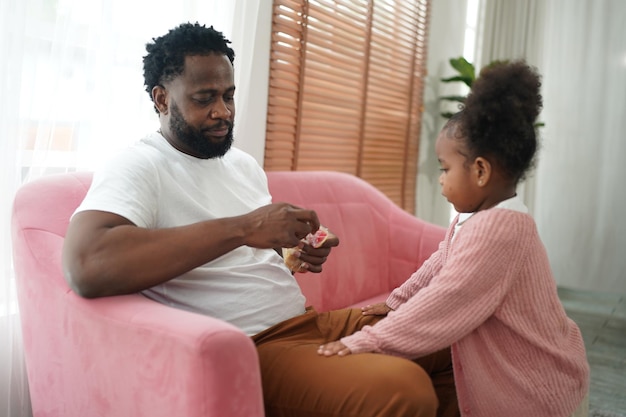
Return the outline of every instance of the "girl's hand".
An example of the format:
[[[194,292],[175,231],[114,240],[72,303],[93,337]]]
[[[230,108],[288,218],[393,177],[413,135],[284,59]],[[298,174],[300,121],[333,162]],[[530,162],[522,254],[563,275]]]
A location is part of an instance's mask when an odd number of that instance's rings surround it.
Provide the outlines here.
[[[371,305],[367,305],[367,306],[361,308],[363,316],[364,315],[387,315],[392,309],[383,302],[375,304]]]
[[[344,345],[344,344],[339,341],[331,342],[324,345],[321,345],[318,349],[318,354],[329,357],[334,355],[341,356],[345,356],[351,354],[351,350]]]

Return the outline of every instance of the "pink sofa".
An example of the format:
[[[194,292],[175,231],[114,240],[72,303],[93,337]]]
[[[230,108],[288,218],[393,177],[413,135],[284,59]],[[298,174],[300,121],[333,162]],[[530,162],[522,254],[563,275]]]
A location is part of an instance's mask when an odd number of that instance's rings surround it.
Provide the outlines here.
[[[91,180],[91,173],[82,172],[47,176],[24,185],[16,194],[12,218],[13,248],[27,369],[35,417],[143,416],[230,417],[255,417],[264,415],[256,350],[250,339],[235,327],[216,319],[166,307],[137,294],[88,300],[73,294],[64,280],[61,267],[62,244],[70,215],[85,195]],[[444,233],[442,228],[424,222],[404,212],[366,182],[346,174],[326,172],[270,172],[268,176],[275,201],[285,201],[317,210],[320,220],[342,239],[320,274],[298,274],[297,278],[309,302],[320,311],[383,300],[389,291],[405,280],[436,248]]]

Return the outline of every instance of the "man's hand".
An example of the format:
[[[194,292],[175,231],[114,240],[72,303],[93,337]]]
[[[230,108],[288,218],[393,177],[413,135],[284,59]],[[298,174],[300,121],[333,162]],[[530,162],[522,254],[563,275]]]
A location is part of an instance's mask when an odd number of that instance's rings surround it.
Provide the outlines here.
[[[261,207],[243,216],[241,216],[247,226],[245,229],[245,244],[250,247],[263,248],[293,247],[298,245],[301,239],[311,232],[314,232],[321,226],[315,211],[304,209],[285,203],[276,203]]]
[[[318,273],[322,271],[322,266],[326,261],[331,251],[332,247],[338,246],[339,242],[339,238],[328,230],[328,235],[325,241],[320,247],[316,248],[308,244],[301,242],[299,243],[300,251],[296,252],[298,257],[303,263],[298,272],[303,272],[308,271]]]
[[[319,347],[317,353],[320,355],[326,356],[328,357],[336,355],[339,356],[346,356],[351,354],[351,350],[345,346],[342,342],[338,341],[333,341],[335,342],[330,342],[326,344]]]

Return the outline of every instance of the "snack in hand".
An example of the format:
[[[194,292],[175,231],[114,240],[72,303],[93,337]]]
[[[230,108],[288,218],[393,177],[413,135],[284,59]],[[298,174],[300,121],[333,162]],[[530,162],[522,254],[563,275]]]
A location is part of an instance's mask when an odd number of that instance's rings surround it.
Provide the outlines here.
[[[304,262],[297,257],[296,253],[301,252],[301,250],[297,246],[292,248],[283,248],[282,251],[284,261],[287,267],[293,272],[300,272]],[[302,241],[316,248],[321,247],[328,237],[329,233],[327,228],[321,225],[315,233],[309,233]]]

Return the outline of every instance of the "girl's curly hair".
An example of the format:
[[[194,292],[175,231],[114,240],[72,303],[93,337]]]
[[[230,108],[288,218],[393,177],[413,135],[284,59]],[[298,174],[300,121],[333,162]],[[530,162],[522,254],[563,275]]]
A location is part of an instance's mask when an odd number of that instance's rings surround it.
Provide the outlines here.
[[[462,110],[451,119],[453,125],[458,128],[457,133],[465,139],[472,159],[481,155],[489,158],[498,165],[500,169],[516,183],[524,178],[526,174],[533,166],[538,144],[535,122],[542,108],[542,98],[540,94],[541,78],[535,69],[526,64],[524,60],[504,61],[497,62],[483,69],[473,84]]]
[[[152,43],[146,44],[147,55],[143,56],[144,79],[145,89],[152,100],[152,89],[157,85],[161,85],[165,82],[181,74],[184,69],[185,57],[189,55],[206,55],[212,53],[218,53],[226,55],[233,64],[235,55],[233,49],[228,46],[231,42],[225,38],[221,32],[215,30],[212,26],[208,28],[196,22],[195,24],[187,23],[182,24],[160,37],[152,39]]]

